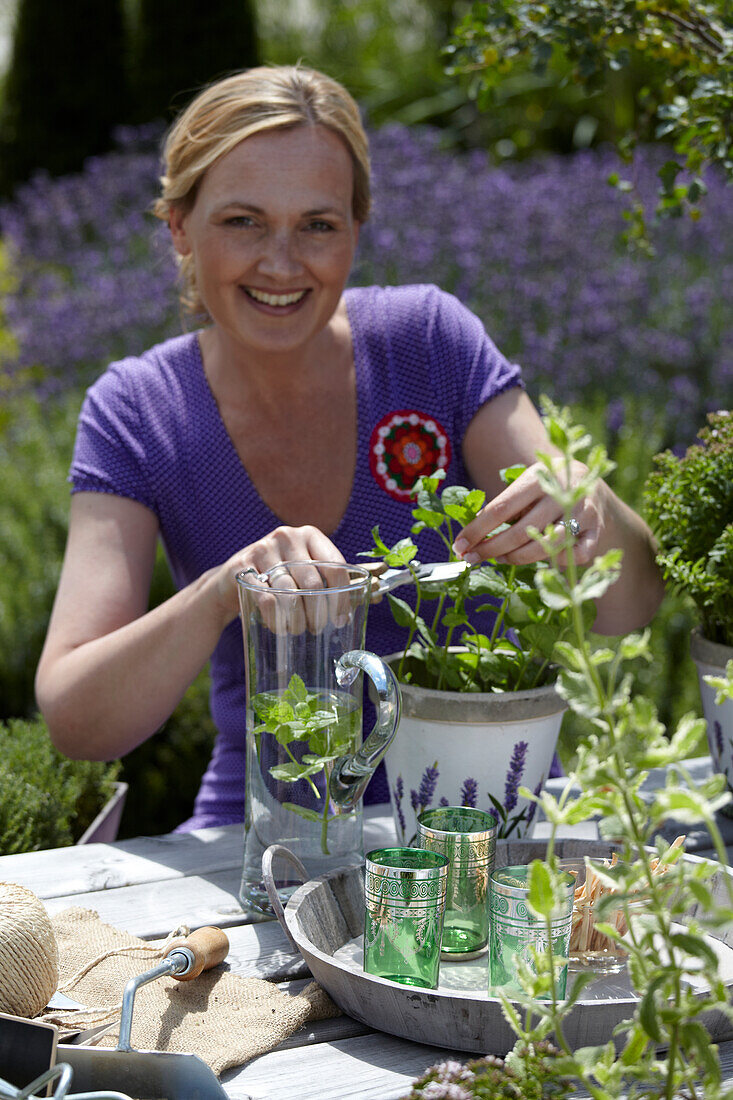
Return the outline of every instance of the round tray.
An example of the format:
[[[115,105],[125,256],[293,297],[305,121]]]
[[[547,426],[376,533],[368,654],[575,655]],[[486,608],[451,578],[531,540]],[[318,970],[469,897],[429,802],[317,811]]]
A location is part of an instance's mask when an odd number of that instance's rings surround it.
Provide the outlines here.
[[[514,1046],[516,1037],[504,1017],[499,999],[487,996],[486,957],[463,963],[442,963],[439,989],[423,990],[364,973],[360,955],[360,938],[363,934],[364,910],[363,870],[352,866],[308,882],[294,892],[285,909],[286,928],[317,980],[343,1012],[376,1029],[422,1043],[474,1053],[504,1055]],[[615,1026],[631,1016],[639,998],[632,990],[626,973],[599,977],[583,993],[566,1020],[565,1035],[572,1048],[605,1043],[612,1038]],[[544,856],[547,847],[543,841],[498,841],[495,866],[523,864]],[[561,858],[603,858],[612,855],[612,847],[603,842],[568,840],[556,842],[556,853]],[[708,938],[720,958],[720,975],[726,985],[733,988],[733,928],[727,934]],[[700,1017],[715,1042],[733,1038],[733,1026],[721,1012],[711,1012]],[[710,886],[723,901],[725,887],[722,868]],[[689,862],[702,862],[698,857],[687,856]]]

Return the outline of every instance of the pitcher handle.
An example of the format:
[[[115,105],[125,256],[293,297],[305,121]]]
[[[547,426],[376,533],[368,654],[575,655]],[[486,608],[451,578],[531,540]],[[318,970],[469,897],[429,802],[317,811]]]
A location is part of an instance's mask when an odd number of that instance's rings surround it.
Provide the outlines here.
[[[281,926],[295,953],[300,954],[300,949],[289,930],[286,920],[284,910],[274,879],[272,866],[274,859],[278,857],[283,859],[291,865],[302,879],[303,883],[307,882],[309,878],[307,870],[297,856],[286,847],[280,844],[272,844],[264,852],[262,856],[262,869],[263,879],[272,908]]]
[[[401,700],[399,686],[392,670],[377,656],[363,650],[354,650],[343,654],[336,664],[336,680],[341,685],[352,683],[359,671],[365,672],[373,682],[378,698],[377,720],[373,729],[357,752],[340,758],[335,762],[329,783],[329,796],[335,804],[345,810],[351,810],[361,799],[370,779],[394,738],[400,720]]]

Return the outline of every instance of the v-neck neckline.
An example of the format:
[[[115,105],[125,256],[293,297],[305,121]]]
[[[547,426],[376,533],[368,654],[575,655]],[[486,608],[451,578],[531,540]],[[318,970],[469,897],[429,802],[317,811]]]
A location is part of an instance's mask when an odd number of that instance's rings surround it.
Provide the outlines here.
[[[359,492],[361,476],[366,461],[363,451],[363,428],[362,419],[366,409],[365,383],[361,366],[362,357],[359,334],[354,323],[354,314],[349,306],[349,296],[345,292],[344,299],[350,329],[355,373],[356,405],[356,441],[354,469],[350,493],[344,510],[335,528],[329,532],[323,532],[332,542],[336,540],[347,523],[353,503]],[[238,476],[244,480],[251,490],[269,521],[272,528],[288,524],[264,500],[248,471],[227,428],[207,376],[199,337],[201,330],[197,330],[192,336],[202,391],[220,435],[224,441],[225,452],[236,469]]]

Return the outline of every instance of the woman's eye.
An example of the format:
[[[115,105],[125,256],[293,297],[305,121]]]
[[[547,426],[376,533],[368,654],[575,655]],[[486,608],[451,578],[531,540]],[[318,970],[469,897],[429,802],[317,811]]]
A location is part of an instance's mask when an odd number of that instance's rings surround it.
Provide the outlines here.
[[[255,225],[254,221],[251,217],[244,215],[239,215],[235,216],[231,216],[225,219],[225,225],[237,228],[247,228]]]

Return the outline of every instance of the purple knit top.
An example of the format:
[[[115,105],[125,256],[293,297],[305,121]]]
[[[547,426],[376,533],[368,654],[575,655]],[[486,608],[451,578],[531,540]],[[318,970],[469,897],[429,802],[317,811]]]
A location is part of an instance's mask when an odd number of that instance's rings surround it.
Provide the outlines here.
[[[460,447],[470,419],[486,401],[521,382],[519,367],[508,363],[488,338],[480,321],[454,298],[432,286],[348,288],[345,295],[355,357],[358,409],[358,448],[353,490],[344,515],[330,538],[348,561],[359,562],[358,553],[372,548],[371,528],[377,523],[388,546],[408,534],[411,525],[409,483],[439,465],[446,469],[446,484],[468,484]],[[69,479],[73,491],[107,492],[136,500],[155,512],[175,584],[181,589],[281,523],[260,497],[229,438],[205,376],[196,334],[187,334],[115,363],[89,388],[81,412]],[[187,829],[238,822],[244,818],[245,704],[242,632],[238,619],[226,627],[211,658],[211,712],[219,734],[190,819],[180,828]],[[386,600],[369,610],[366,647],[382,656],[401,648],[406,633],[394,623]],[[444,559],[444,549],[434,534],[420,535],[421,560]],[[389,799],[382,767],[366,791],[369,803]]]

